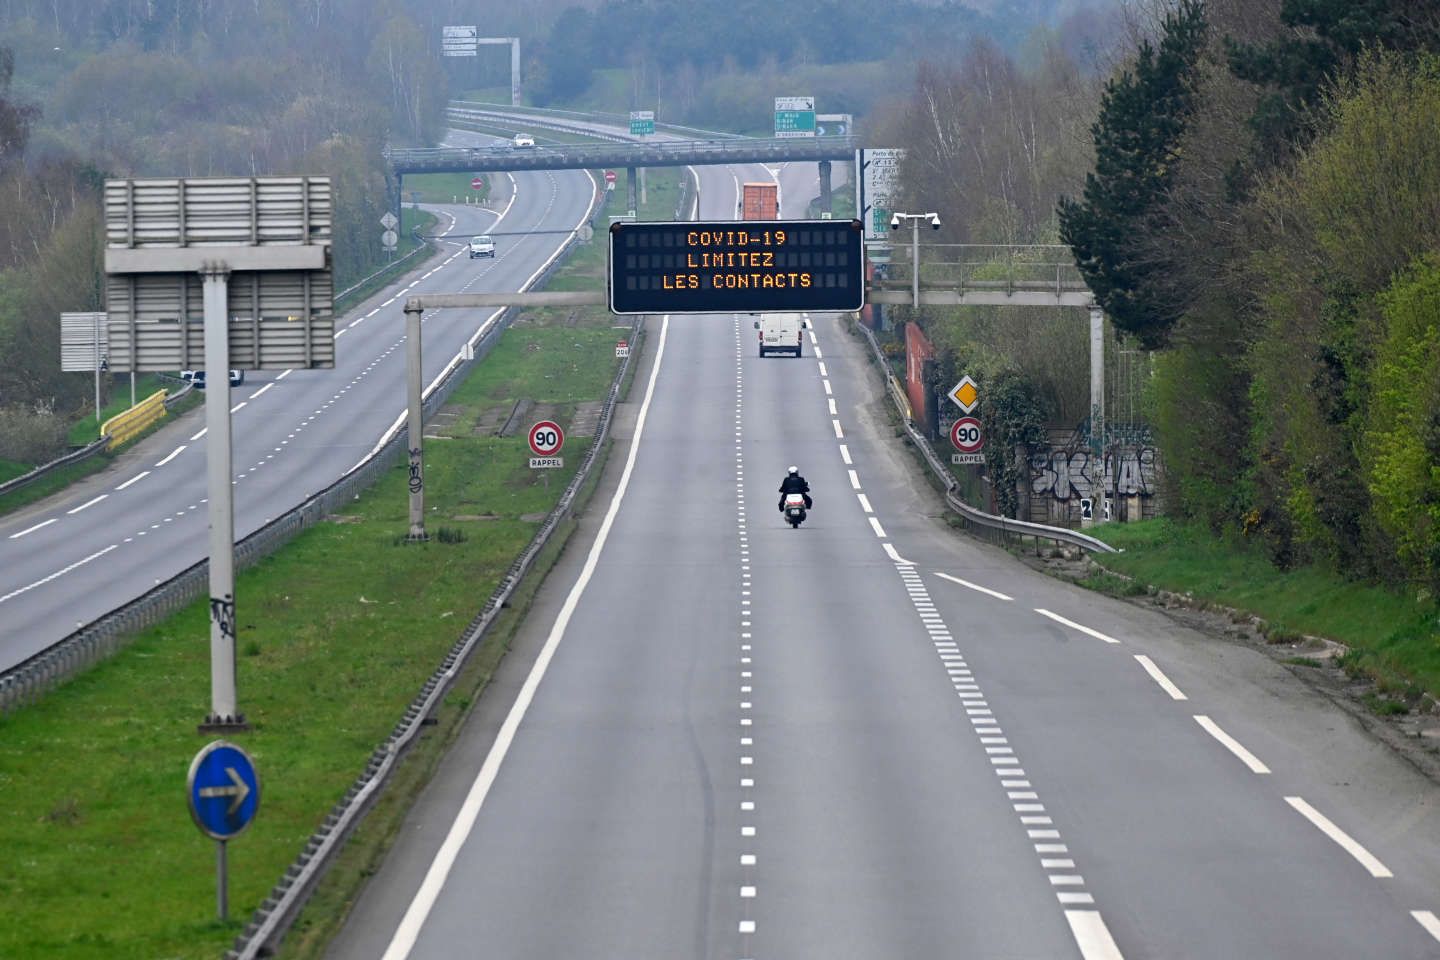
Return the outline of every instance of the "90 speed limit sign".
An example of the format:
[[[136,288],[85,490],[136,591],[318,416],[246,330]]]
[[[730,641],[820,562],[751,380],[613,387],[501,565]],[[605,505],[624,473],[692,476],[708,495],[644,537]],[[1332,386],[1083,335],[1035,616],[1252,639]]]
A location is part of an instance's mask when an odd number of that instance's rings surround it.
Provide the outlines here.
[[[558,453],[564,442],[564,433],[560,426],[555,422],[547,420],[538,422],[529,429],[528,440],[531,451],[538,457],[549,457]]]
[[[959,452],[967,454],[979,453],[983,447],[983,431],[980,421],[973,417],[962,417],[953,423],[950,433],[950,437],[954,446]]]

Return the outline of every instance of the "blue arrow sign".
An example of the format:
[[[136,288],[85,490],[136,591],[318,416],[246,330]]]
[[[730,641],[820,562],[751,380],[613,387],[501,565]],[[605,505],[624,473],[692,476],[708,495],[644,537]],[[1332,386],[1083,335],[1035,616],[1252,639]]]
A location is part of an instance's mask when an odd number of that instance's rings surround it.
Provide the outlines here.
[[[260,784],[251,758],[238,746],[222,740],[210,743],[197,754],[190,767],[187,790],[191,814],[201,831],[216,840],[228,840],[247,828],[257,812],[260,799]]]

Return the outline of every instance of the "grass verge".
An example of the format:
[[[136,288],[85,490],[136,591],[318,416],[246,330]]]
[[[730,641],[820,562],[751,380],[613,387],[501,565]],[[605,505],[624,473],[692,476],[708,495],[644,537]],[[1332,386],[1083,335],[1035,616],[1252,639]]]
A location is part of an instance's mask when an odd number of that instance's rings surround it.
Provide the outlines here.
[[[214,919],[214,846],[196,831],[184,807],[183,788],[188,761],[206,740],[194,731],[209,706],[208,616],[203,600],[142,635],[124,651],[34,705],[0,719],[0,850],[0,956],[62,958],[210,958],[222,952],[359,770],[535,530],[583,458],[583,431],[571,429],[564,470],[530,471],[525,436],[497,437],[485,427],[520,398],[530,398],[562,418],[604,397],[614,370],[612,317],[597,318],[529,318],[515,325],[446,406],[456,416],[446,439],[427,443],[427,544],[404,544],[408,513],[404,465],[399,465],[345,511],[303,534],[284,550],[237,577],[239,625],[238,699],[255,729],[237,738],[255,758],[265,788],[260,812],[250,830],[230,845],[231,922]],[[506,631],[491,635],[444,707],[448,725],[433,728],[386,803],[398,813],[425,778],[504,651]],[[377,858],[386,840],[383,828],[369,848]],[[505,617],[510,631],[521,614],[519,603]],[[347,899],[365,872],[350,873]]]
[[[1107,524],[1102,538],[1125,552],[1094,557],[1104,568],[1136,578],[1150,586],[1192,596],[1196,600],[1249,611],[1269,622],[1269,637],[1323,636],[1351,648],[1341,663],[1351,674],[1373,677],[1385,693],[1440,696],[1440,608],[1433,597],[1355,582],[1323,568],[1309,567],[1286,571],[1275,568],[1262,554],[1242,542],[1216,538],[1207,531],[1162,519],[1131,524]]]
[[[422,233],[430,231],[438,219],[432,213],[410,207],[402,207],[401,220],[396,253],[397,262],[342,297],[336,297],[334,311],[337,320],[344,313],[387,286],[399,277],[419,266],[435,255],[435,249],[420,253],[402,263],[398,260],[422,244],[412,236],[417,229]]]

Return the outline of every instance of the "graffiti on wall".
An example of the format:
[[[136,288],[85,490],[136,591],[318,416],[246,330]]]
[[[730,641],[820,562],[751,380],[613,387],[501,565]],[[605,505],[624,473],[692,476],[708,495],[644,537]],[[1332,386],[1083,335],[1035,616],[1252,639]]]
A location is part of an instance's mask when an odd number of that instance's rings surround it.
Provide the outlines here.
[[[1113,447],[1100,457],[1079,443],[1079,435],[1067,445],[1033,453],[1030,459],[1031,495],[1048,496],[1061,501],[1100,497],[1115,490],[1122,496],[1138,495],[1149,496],[1156,492],[1158,453],[1154,446],[1144,445]]]

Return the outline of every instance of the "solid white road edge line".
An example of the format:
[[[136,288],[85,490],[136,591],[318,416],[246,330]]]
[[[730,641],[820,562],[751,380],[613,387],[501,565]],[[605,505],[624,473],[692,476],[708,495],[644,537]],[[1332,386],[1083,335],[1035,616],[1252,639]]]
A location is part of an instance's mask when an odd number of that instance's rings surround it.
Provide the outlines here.
[[[1079,624],[1047,610],[1035,607],[1035,612],[1071,628],[1111,644],[1118,644],[1120,641],[1083,625]]]
[[[1120,952],[1098,911],[1088,910],[1066,910],[1065,915],[1078,946],[1085,960],[1123,960],[1123,956]]]
[[[975,591],[1006,601],[1012,601],[1013,597],[947,574],[936,570],[935,575]]]
[[[1438,941],[1440,941],[1440,921],[1433,912],[1417,910],[1411,912],[1412,917],[1417,920],[1427,932],[1428,932]]]
[[[1390,878],[1394,875],[1381,861],[1317,810],[1299,796],[1286,796],[1286,802],[1364,866],[1374,878]]]
[[[30,590],[50,582],[99,557],[104,555],[117,548],[119,544],[113,544],[67,566],[45,577],[26,586],[17,589],[8,594],[0,596],[0,603],[5,602]]]
[[[668,329],[669,315],[663,317],[654,363],[637,421],[629,453],[616,491],[583,567],[510,711],[507,715],[458,815],[381,960],[403,960],[409,955],[461,849],[470,833],[518,728],[543,677],[594,570],[630,481],[662,362]]]
[[[1181,701],[1189,698],[1158,668],[1148,656],[1135,654],[1135,658],[1156,683],[1162,687],[1174,700]]]
[[[1269,768],[1236,740],[1225,732],[1206,715],[1194,715],[1194,719],[1211,735],[1244,763],[1253,772],[1257,774],[1267,774],[1271,772]]]

